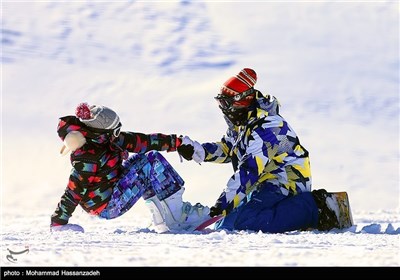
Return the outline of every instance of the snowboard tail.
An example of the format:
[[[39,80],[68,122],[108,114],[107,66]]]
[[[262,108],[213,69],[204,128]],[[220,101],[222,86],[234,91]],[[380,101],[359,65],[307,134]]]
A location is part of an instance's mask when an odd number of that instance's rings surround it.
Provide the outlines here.
[[[338,218],[339,225],[339,229],[349,228],[350,227],[354,225],[348,194],[347,192],[343,191],[341,192],[331,192],[329,193],[336,201],[338,205],[338,209],[339,210],[335,211]]]

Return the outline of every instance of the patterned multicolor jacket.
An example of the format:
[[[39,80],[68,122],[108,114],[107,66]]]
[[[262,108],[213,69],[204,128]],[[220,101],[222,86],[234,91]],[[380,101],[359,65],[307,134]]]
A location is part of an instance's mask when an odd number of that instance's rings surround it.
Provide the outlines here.
[[[106,131],[100,131],[88,127],[73,115],[60,118],[57,131],[62,141],[68,133],[72,131],[80,131],[86,139],[86,144],[72,153],[70,157],[71,163],[73,167],[71,171],[68,184],[54,213],[51,218],[51,223],[60,225],[67,224],[78,203],[87,212],[91,214],[98,215],[106,206],[111,197],[113,187],[122,175],[122,162],[130,152],[135,153],[144,153],[151,150],[166,151],[176,151],[177,138],[175,134],[169,135],[159,134],[146,134],[131,132],[121,132],[117,138],[112,138],[111,134]]]
[[[268,95],[264,96],[257,90],[256,101],[253,110],[249,110],[247,122],[244,126],[235,126],[225,117],[229,127],[226,134],[222,138],[220,142],[201,144],[206,152],[205,162],[227,163],[232,162],[234,173],[227,182],[227,186],[216,202],[223,210],[223,215],[227,215],[232,209],[237,207],[245,197],[253,191],[265,186],[273,192],[279,192],[285,195],[294,195],[301,192],[311,191],[311,175],[308,151],[301,145],[295,132],[279,113],[279,104],[276,98]]]

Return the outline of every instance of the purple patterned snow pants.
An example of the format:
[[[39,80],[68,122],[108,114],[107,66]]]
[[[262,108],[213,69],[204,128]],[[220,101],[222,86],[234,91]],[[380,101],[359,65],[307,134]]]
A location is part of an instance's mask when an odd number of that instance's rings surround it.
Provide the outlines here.
[[[130,156],[127,160],[123,162],[124,176],[115,184],[111,199],[105,209],[99,213],[99,217],[107,219],[112,219],[120,216],[130,209],[140,198],[147,199],[155,195],[161,200],[165,199],[180,189],[184,185],[184,181],[164,157],[158,151],[151,151],[145,154],[135,154]]]

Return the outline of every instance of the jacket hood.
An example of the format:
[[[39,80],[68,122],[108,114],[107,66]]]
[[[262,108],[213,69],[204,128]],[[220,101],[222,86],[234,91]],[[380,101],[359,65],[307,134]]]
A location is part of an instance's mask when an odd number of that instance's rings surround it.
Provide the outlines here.
[[[278,115],[279,113],[279,109],[280,105],[279,102],[276,97],[269,95],[263,95],[260,91],[256,91],[256,106],[257,116],[261,114],[265,114],[269,116],[274,115]]]

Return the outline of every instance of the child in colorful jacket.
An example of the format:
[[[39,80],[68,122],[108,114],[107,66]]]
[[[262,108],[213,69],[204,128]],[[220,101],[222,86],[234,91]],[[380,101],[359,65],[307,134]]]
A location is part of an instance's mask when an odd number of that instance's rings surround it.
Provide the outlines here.
[[[234,172],[228,181],[226,187],[210,211],[211,217],[220,216],[224,218],[216,224],[216,229],[239,230],[251,230],[272,233],[280,233],[295,230],[314,228],[321,230],[328,230],[339,226],[335,210],[326,204],[326,200],[329,195],[324,189],[311,192],[312,181],[308,151],[302,146],[297,135],[290,125],[279,113],[279,104],[276,98],[269,95],[264,95],[254,87],[257,80],[256,72],[249,68],[245,68],[235,76],[227,80],[222,87],[220,93],[215,97],[228,125],[228,130],[219,142],[199,143],[186,136],[177,151],[186,159],[198,162],[231,163],[233,167]]]
[[[168,135],[160,133],[147,134],[121,131],[121,123],[118,115],[111,108],[83,103],[76,108],[76,116],[66,116],[60,118],[57,131],[59,136],[64,143],[61,153],[64,155],[71,152],[70,158],[72,167],[67,186],[51,218],[51,231],[73,230],[84,232],[83,228],[76,224],[69,224],[69,219],[79,204],[87,213],[106,219],[113,219],[119,217],[127,211],[143,196],[153,215],[153,228],[159,232],[171,230],[187,230],[199,224],[209,218],[209,208],[198,203],[194,205],[182,201],[184,181],[159,151],[174,152],[181,143],[181,139],[174,134]],[[159,209],[163,209],[161,217]]]

